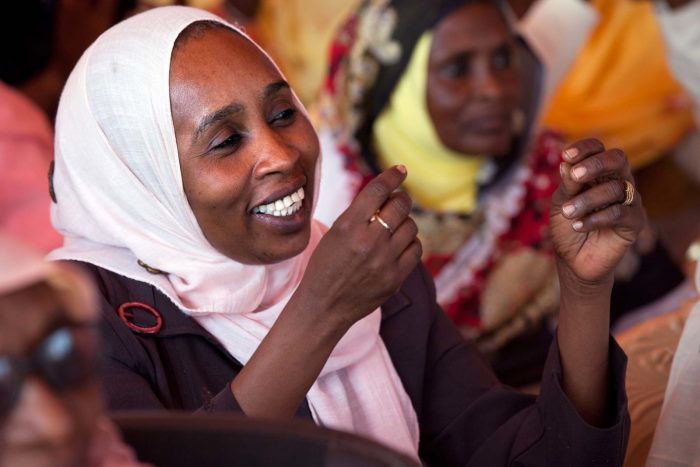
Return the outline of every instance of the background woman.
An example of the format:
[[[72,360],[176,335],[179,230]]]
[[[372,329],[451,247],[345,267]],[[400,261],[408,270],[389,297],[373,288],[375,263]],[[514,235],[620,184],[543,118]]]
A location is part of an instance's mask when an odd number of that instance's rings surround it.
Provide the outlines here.
[[[566,180],[555,197],[552,230],[559,257],[562,303],[559,332],[551,350],[540,397],[534,398],[500,385],[474,348],[461,337],[436,304],[430,276],[418,265],[421,251],[407,193],[393,193],[408,175],[403,165],[390,168],[371,181],[327,233],[312,217],[318,182],[319,141],[301,105],[274,64],[246,35],[212,15],[184,7],[167,7],[140,14],[112,28],[91,46],[72,73],[63,95],[57,121],[54,222],[67,241],[52,257],[83,262],[100,283],[106,363],[102,377],[112,409],[172,409],[243,412],[248,416],[279,420],[299,417],[373,438],[434,465],[497,465],[510,463],[584,465],[601,458],[621,464],[627,429],[623,378],[624,357],[608,333],[612,270],[637,235],[643,221],[640,196],[634,195],[625,155],[604,149],[597,141],[584,141],[568,149],[562,169]],[[564,217],[561,204],[578,206],[575,212]],[[571,174],[583,169],[588,173],[574,180]]]
[[[475,1],[399,2],[368,0],[350,17],[334,43],[322,117],[326,123],[321,135],[325,153],[323,182],[317,216],[330,224],[363,185],[378,172],[395,164],[405,164],[412,175],[402,186],[416,202],[411,216],[417,221],[423,248],[423,261],[435,280],[439,303],[467,338],[473,338],[492,362],[499,377],[510,384],[521,385],[538,382],[552,336],[558,308],[558,288],[549,232],[549,201],[559,181],[561,139],[554,133],[540,131],[530,138],[540,100],[543,71],[529,47],[513,34],[504,13],[495,1]],[[613,294],[613,317],[655,299],[682,281],[683,276],[647,230],[618,269],[619,280],[635,279],[625,289],[618,283]]]

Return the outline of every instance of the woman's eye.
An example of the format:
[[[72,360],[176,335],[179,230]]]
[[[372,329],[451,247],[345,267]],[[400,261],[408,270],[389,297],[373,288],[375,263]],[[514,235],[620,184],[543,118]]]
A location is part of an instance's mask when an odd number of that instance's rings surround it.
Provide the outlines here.
[[[292,108],[288,108],[278,113],[271,119],[270,123],[281,125],[283,126],[292,122],[294,117],[296,113],[296,109]]]
[[[511,49],[506,49],[497,52],[492,58],[492,66],[497,70],[502,70],[510,68],[512,60],[511,53]]]
[[[446,63],[440,70],[440,74],[444,77],[450,79],[454,79],[461,78],[465,76],[469,73],[469,64],[467,60],[461,59]]]
[[[213,147],[212,150],[231,149],[238,147],[241,142],[243,136],[238,133],[234,133],[218,144]]]

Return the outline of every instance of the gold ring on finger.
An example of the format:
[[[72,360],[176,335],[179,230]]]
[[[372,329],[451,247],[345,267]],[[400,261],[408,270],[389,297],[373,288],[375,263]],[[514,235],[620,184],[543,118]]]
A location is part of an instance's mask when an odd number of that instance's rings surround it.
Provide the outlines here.
[[[371,223],[375,221],[376,221],[392,234],[394,233],[392,228],[379,216],[379,210],[377,210],[372,216],[369,221]]]
[[[635,194],[635,188],[633,184],[629,181],[625,179],[625,199],[622,204],[622,205],[627,206],[631,205],[633,203]]]

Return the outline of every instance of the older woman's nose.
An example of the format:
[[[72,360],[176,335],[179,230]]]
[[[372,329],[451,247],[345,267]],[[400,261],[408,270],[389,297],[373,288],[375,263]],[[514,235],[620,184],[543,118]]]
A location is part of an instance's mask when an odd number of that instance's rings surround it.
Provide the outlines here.
[[[30,377],[25,382],[17,405],[11,414],[5,425],[5,442],[9,445],[31,445],[60,446],[71,436],[74,430],[74,425],[72,417],[68,409],[57,394],[52,391],[45,383],[36,378]]]
[[[256,152],[255,175],[260,178],[275,173],[286,173],[292,170],[298,162],[300,158],[300,152],[285,135],[273,128],[266,128],[260,132],[255,150]]]
[[[474,93],[479,97],[488,98],[497,98],[501,97],[504,91],[504,86],[498,73],[498,72],[486,64],[478,67],[477,71],[474,73],[473,86]]]

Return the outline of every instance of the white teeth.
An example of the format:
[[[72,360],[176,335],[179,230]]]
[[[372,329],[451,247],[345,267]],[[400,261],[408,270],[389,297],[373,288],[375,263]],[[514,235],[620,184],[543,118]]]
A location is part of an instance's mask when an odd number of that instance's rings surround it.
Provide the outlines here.
[[[301,209],[302,201],[305,197],[303,186],[295,192],[271,203],[270,203],[253,208],[252,213],[260,213],[279,217],[280,216],[286,216],[291,215]]]

